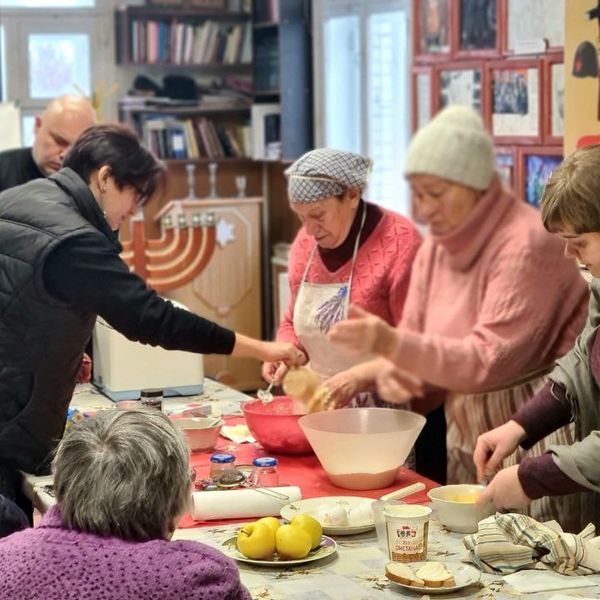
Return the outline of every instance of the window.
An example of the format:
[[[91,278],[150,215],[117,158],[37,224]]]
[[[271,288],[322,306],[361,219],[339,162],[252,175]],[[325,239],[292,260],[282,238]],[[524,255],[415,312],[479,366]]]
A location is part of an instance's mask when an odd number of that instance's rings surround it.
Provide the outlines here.
[[[61,34],[35,33],[28,36],[29,97],[33,99],[46,99],[68,93],[79,91],[88,97],[91,93],[90,78],[91,71],[90,50],[90,36],[86,33],[65,33]]]
[[[5,56],[6,58],[4,43],[4,27],[0,24],[0,102],[4,102],[7,97],[6,86],[6,63]]]
[[[95,6],[95,0],[0,0],[0,8],[6,8],[10,7],[15,8],[43,8],[47,9],[54,8],[87,8]]]
[[[22,145],[30,145],[32,141],[34,119],[45,107],[50,99],[66,93],[81,94],[90,97],[96,92],[115,87],[125,88],[128,84],[122,82],[114,64],[114,34],[113,11],[118,0],[104,0],[100,2],[93,0],[0,0],[0,101],[14,101],[20,107]],[[104,97],[101,118],[116,119],[116,99]]]
[[[374,159],[374,168],[366,194],[369,199],[401,213],[410,214],[408,187],[404,182],[402,172],[406,147],[410,136],[409,93],[410,51],[410,2],[406,0],[316,0],[314,13],[315,57],[316,145],[344,149],[364,154]]]

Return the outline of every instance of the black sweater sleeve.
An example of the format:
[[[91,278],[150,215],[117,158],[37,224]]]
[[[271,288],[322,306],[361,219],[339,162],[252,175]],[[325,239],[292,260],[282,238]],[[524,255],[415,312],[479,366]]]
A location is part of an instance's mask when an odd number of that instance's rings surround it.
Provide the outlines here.
[[[231,354],[235,343],[235,333],[213,322],[180,308],[165,300],[145,284],[144,280],[130,271],[109,242],[100,235],[87,233],[67,239],[60,243],[47,257],[43,271],[44,285],[51,296],[78,308],[96,313],[129,339],[152,345],[159,345],[167,349],[206,353]]]

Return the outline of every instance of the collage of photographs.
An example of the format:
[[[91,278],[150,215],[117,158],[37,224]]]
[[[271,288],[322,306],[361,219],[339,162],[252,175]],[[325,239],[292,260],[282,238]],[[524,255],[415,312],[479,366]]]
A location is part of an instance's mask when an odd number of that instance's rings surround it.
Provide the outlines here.
[[[554,15],[552,4],[531,0],[427,0],[414,3],[413,52],[412,84],[413,94],[412,124],[415,130],[426,123],[434,113],[451,104],[467,105],[479,111],[494,137],[498,168],[506,184],[529,203],[538,207],[544,185],[551,171],[561,162],[564,127],[564,35],[557,25],[562,22],[561,3],[556,3]]]

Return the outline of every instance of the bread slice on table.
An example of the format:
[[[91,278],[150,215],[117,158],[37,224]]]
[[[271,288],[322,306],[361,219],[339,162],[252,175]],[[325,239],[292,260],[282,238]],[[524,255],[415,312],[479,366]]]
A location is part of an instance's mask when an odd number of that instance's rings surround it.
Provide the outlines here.
[[[386,576],[391,580],[404,585],[424,587],[425,583],[424,580],[417,576],[411,567],[403,563],[391,562],[386,565]]]
[[[439,562],[431,561],[433,562],[427,562],[416,570],[415,573],[416,577],[422,579],[426,587],[451,587],[455,585],[455,578],[448,570],[445,565]]]

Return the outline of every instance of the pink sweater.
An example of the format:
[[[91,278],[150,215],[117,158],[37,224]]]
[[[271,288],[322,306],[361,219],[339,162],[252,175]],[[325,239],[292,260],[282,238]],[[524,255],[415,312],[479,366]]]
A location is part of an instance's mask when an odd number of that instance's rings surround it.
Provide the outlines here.
[[[574,261],[564,257],[564,243],[543,228],[539,212],[503,190],[496,179],[465,222],[456,230],[446,236],[428,236],[417,254],[394,360],[399,366],[409,370],[429,383],[447,390],[470,393],[502,388],[537,369],[552,365],[554,359],[568,351],[586,321],[588,289]]]
[[[362,240],[357,255],[352,282],[350,301],[379,316],[390,324],[396,325],[400,320],[408,288],[412,264],[422,239],[414,226],[408,219],[391,211],[382,209],[383,215],[378,224],[366,240]],[[298,291],[310,253],[315,243],[314,238],[306,233],[304,226],[298,233],[291,247],[289,261],[289,278],[291,293],[290,302],[277,333],[277,340],[292,342],[301,347],[295,333],[293,323],[293,312]],[[351,258],[337,270],[329,272],[316,251],[306,279],[311,283],[325,283],[344,282],[349,278],[352,262]]]

